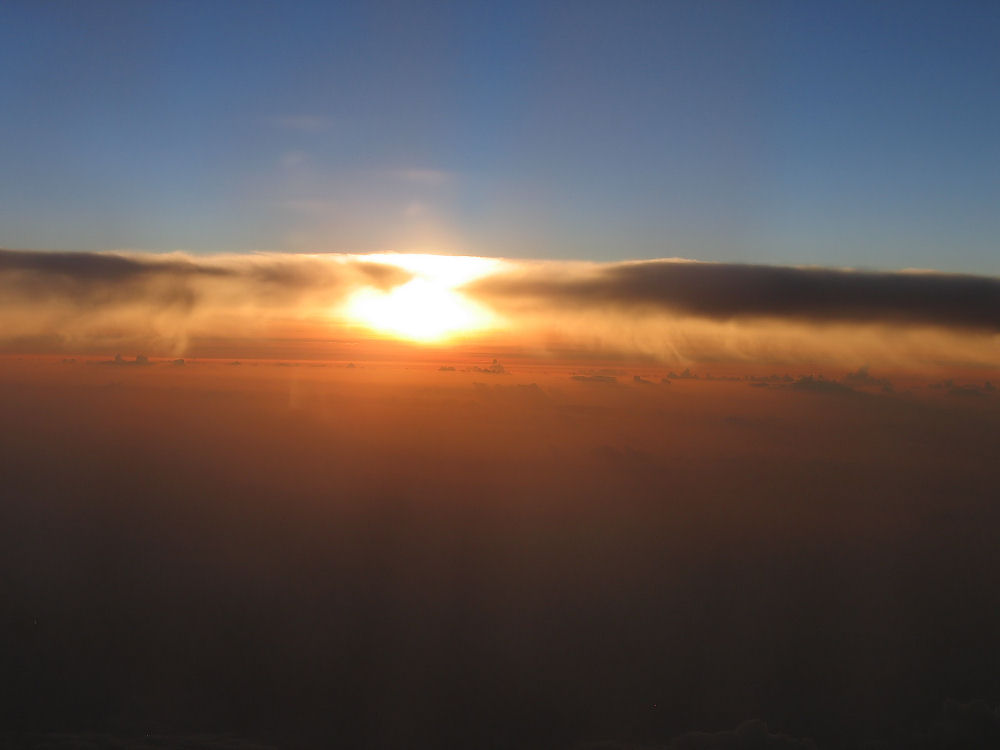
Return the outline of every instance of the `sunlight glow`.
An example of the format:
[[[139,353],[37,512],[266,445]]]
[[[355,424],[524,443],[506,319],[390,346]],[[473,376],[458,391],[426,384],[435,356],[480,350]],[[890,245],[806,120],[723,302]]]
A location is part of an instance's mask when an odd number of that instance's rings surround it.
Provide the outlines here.
[[[348,300],[345,312],[350,319],[378,332],[419,342],[435,342],[493,326],[497,322],[493,314],[461,293],[455,288],[487,273],[499,264],[499,260],[464,256],[442,256],[422,254],[380,254],[365,256],[368,261],[389,264],[410,272],[414,278],[388,291],[367,287],[358,291]]]

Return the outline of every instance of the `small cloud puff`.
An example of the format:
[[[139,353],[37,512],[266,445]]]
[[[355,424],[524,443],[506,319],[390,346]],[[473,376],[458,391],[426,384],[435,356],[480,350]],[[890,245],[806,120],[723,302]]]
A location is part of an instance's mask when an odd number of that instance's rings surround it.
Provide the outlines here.
[[[841,382],[851,387],[872,387],[879,388],[886,392],[893,392],[893,387],[890,381],[885,378],[876,378],[870,375],[868,365],[859,368],[857,371],[848,373],[843,377]]]
[[[491,365],[485,367],[473,366],[472,371],[481,373],[492,374],[507,374],[507,371],[502,364],[499,363],[497,359],[494,359]]]

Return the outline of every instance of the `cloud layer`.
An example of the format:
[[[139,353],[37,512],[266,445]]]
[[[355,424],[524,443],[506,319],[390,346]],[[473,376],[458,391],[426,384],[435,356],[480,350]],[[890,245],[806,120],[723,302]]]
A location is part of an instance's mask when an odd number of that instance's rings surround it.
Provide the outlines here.
[[[571,308],[606,307],[663,310],[673,314],[715,320],[765,318],[814,323],[879,323],[927,325],[995,332],[1000,331],[1000,279],[928,272],[869,272],[849,270],[659,260],[583,267],[569,264],[522,265],[509,272],[478,281],[472,290],[502,305],[544,303]]]
[[[274,254],[236,255],[196,258],[182,254],[152,255],[81,252],[37,252],[0,250],[0,283],[5,299],[53,299],[72,304],[96,305],[139,299],[153,306],[166,304],[187,307],[210,301],[210,292],[224,298],[248,297],[261,306],[282,306],[312,296],[334,300],[348,287],[362,283],[385,289],[409,279],[408,272],[385,264],[368,262],[356,256],[332,255],[282,255]]]
[[[679,364],[715,361],[815,362],[837,360],[852,369],[867,363],[910,365],[931,362],[1000,365],[1000,279],[929,272],[881,272],[708,263],[666,260],[606,264],[500,260],[477,265],[476,278],[458,289],[462,295],[496,313],[493,329],[458,333],[481,346],[509,346],[545,354],[572,352],[573,356],[637,355]],[[23,352],[140,352],[169,356],[190,355],[192,340],[225,343],[225,356],[267,356],[258,343],[328,337],[366,338],[371,332],[346,303],[360,290],[387,291],[421,275],[452,288],[471,259],[403,255],[267,254],[200,256],[169,254],[0,251],[0,350]],[[233,341],[255,342],[253,355]],[[433,300],[410,301],[418,307]],[[393,307],[393,315],[411,314]]]
[[[407,281],[412,275],[403,269],[351,255],[304,255],[256,254],[197,257],[177,253],[164,255],[76,252],[35,252],[0,250],[0,340],[9,348],[24,345],[31,349],[88,347],[96,343],[129,340],[171,351],[182,351],[190,334],[197,332],[220,336],[235,332],[245,335],[269,320],[302,318],[323,313],[360,287],[387,289]]]

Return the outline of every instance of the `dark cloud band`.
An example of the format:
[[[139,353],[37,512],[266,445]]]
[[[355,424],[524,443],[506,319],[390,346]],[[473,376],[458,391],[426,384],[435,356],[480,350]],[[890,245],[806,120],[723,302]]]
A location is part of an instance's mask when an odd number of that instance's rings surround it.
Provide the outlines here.
[[[581,272],[557,264],[530,266],[484,279],[470,286],[467,291],[500,306],[516,304],[553,304],[563,309],[605,307],[658,309],[684,315],[720,320],[744,318],[774,318],[794,321],[917,324],[1000,332],[1000,278],[925,272],[873,272],[829,269],[705,263],[666,260],[608,265]]]
[[[59,302],[91,309],[129,302],[142,302],[153,307],[192,307],[201,302],[219,302],[213,296],[229,301],[250,300],[257,307],[292,304],[304,296],[335,298],[361,285],[389,288],[409,280],[410,273],[386,264],[369,262],[360,259],[317,255],[252,255],[199,258],[175,255],[142,257],[134,255],[86,252],[37,252],[0,249],[0,291],[7,302],[25,303]]]

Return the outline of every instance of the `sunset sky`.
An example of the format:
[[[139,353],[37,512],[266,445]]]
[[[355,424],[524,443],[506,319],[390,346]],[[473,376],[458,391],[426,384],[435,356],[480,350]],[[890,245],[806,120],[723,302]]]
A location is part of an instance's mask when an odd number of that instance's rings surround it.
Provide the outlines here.
[[[0,747],[21,750],[328,750],[996,750],[1000,741],[1000,10],[998,2],[292,2],[288,1],[0,2]]]
[[[995,52],[1000,12],[994,2],[334,3],[239,3],[9,2],[0,9],[0,163],[0,222],[3,246],[18,249],[356,252],[416,250],[474,255],[607,261],[663,257],[735,262],[939,270],[999,274],[1000,60]]]

